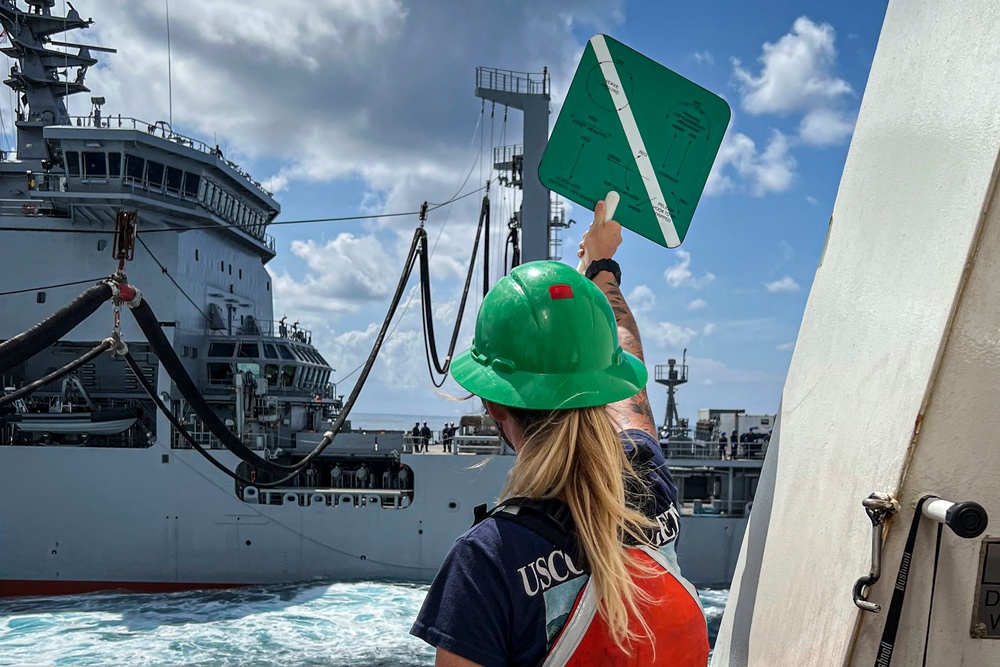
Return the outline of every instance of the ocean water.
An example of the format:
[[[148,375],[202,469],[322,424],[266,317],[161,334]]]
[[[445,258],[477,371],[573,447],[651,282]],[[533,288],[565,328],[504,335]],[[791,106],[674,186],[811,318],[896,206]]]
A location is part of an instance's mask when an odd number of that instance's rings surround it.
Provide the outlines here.
[[[426,593],[428,586],[365,582],[255,587],[220,591],[199,591],[165,594],[127,594],[114,592],[60,597],[0,599],[0,665],[162,666],[195,665],[206,667],[252,666],[257,667],[402,667],[434,665],[434,649],[407,633]],[[709,622],[710,637],[714,642],[728,590],[705,590],[700,593]]]

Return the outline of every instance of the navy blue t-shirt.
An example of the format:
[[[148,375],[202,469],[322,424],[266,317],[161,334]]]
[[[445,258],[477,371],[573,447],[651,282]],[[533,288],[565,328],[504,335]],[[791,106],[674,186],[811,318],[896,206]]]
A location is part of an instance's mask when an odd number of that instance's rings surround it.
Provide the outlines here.
[[[573,559],[537,533],[513,521],[491,517],[476,525],[458,539],[446,558],[428,593],[410,633],[429,643],[487,667],[532,666],[541,662],[567,619],[578,594],[589,577]],[[630,454],[636,446],[645,448],[646,462],[637,468],[647,485],[649,501],[644,511],[660,526],[653,538],[654,543],[675,567],[676,560],[673,543],[677,534],[676,488],[658,443],[644,431],[630,430],[621,434],[625,451]]]

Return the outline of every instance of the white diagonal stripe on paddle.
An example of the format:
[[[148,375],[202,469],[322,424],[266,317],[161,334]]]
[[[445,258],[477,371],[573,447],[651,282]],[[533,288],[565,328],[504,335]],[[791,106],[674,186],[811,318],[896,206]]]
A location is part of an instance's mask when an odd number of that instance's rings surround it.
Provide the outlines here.
[[[623,86],[603,35],[597,35],[590,40],[605,78],[610,85],[609,90],[631,150],[635,158],[638,169],[645,183],[647,194],[661,230],[665,243],[670,247],[676,247],[681,244],[667,204],[664,198],[652,164],[637,126]]]

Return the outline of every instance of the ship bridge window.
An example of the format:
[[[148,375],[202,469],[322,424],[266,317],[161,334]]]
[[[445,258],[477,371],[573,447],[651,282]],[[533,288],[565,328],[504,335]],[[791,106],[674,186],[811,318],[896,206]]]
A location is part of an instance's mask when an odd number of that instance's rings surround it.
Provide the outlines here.
[[[151,189],[162,189],[164,176],[164,165],[160,163],[151,160],[147,162],[146,183]]]
[[[103,152],[82,152],[83,162],[83,173],[84,177],[107,177],[107,169],[106,154]]]
[[[322,356],[318,351],[314,351],[319,363],[324,366],[329,366],[329,363]]]
[[[69,151],[65,153],[67,173],[71,176],[79,176],[80,172],[79,153],[75,151]]]
[[[132,182],[141,183],[145,166],[145,159],[132,155],[126,155],[125,172],[125,178],[127,182]]]
[[[233,356],[235,349],[235,344],[232,342],[214,342],[210,344],[208,356],[213,357],[224,357],[228,358]]]
[[[294,378],[296,369],[296,366],[292,365],[283,365],[281,371],[281,386],[292,386],[294,382]]]
[[[207,363],[208,377],[209,384],[232,384],[234,375],[232,365],[227,363]]]
[[[108,172],[109,176],[117,178],[121,176],[121,153],[108,153]]]
[[[237,363],[237,372],[244,374],[245,378],[247,373],[251,374],[256,377],[261,376],[261,368],[259,364],[253,363]]]
[[[277,351],[274,345],[268,343],[264,343],[263,346],[264,353],[264,357],[268,359],[278,359]]]
[[[256,358],[260,356],[259,347],[258,343],[254,342],[241,342],[238,356],[242,358]]]
[[[185,197],[195,198],[198,196],[200,185],[200,176],[197,174],[185,173],[184,178],[183,193]]]
[[[166,176],[166,188],[169,193],[179,194],[181,190],[184,173],[183,171],[174,167],[167,167]]]
[[[264,374],[270,386],[276,386],[278,382],[279,375],[278,366],[274,365],[265,365],[264,370]]]
[[[295,360],[295,357],[290,350],[286,345],[278,345],[278,351],[282,359],[287,360]]]

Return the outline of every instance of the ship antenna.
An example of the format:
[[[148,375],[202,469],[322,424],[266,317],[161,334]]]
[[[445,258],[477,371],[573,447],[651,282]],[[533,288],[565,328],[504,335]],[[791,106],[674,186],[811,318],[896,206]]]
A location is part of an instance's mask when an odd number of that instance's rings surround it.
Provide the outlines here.
[[[168,115],[171,133],[173,132],[172,123],[172,69],[171,48],[170,27],[169,4],[169,0],[165,0],[166,16],[166,32],[167,40],[168,62]]]

